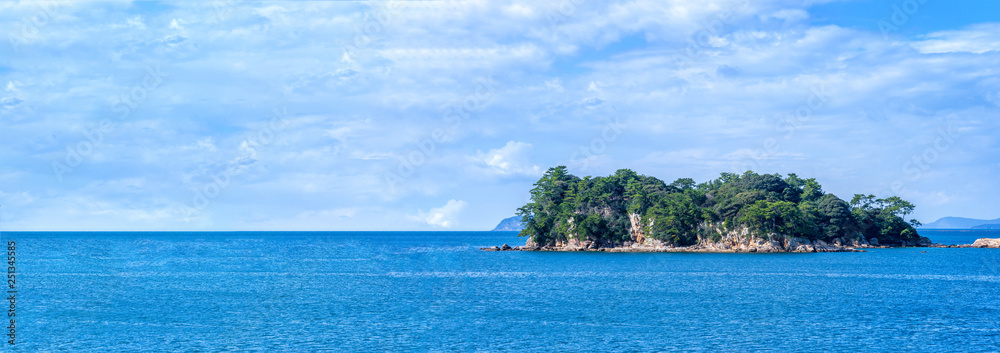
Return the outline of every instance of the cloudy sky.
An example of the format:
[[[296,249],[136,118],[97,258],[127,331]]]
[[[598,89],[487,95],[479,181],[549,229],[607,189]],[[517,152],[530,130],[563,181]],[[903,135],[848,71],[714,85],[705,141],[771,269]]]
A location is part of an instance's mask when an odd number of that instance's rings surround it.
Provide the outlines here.
[[[684,176],[707,182],[722,172],[754,171],[816,177],[828,191],[848,199],[855,193],[902,196],[918,205],[915,217],[927,223],[943,216],[1000,218],[1000,4],[991,0],[834,0],[432,1],[380,2],[316,1],[0,1],[0,200],[4,230],[486,230],[527,201],[532,183],[549,167],[565,164],[576,175],[606,175],[622,167],[670,181]]]

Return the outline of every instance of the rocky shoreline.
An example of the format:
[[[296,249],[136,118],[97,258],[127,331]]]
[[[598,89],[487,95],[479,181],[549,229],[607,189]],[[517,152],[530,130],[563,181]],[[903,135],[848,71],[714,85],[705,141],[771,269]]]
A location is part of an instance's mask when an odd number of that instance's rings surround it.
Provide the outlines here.
[[[589,242],[570,241],[564,244],[541,246],[535,244],[529,239],[525,246],[512,247],[507,244],[479,249],[485,251],[529,251],[552,252],[607,252],[652,253],[670,252],[681,253],[687,252],[704,253],[799,253],[822,252],[865,252],[864,248],[891,248],[895,246],[883,246],[854,241],[846,242],[838,239],[832,244],[819,240],[815,241],[799,238],[786,238],[779,240],[749,239],[739,242],[705,242],[690,246],[672,246],[655,240],[638,243],[627,242],[621,245],[607,247]],[[948,245],[927,243],[917,244],[905,244],[915,247],[954,248],[1000,248],[1000,239],[980,238],[972,244]]]
[[[1000,248],[1000,238],[993,239],[989,238],[981,238],[976,240],[973,244],[944,245],[940,244],[933,244],[929,247],[948,248]]]

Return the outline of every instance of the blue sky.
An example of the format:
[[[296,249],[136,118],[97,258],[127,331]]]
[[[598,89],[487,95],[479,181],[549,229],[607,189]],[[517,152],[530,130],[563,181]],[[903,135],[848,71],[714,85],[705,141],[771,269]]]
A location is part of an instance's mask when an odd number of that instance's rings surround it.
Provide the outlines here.
[[[530,186],[548,166],[566,165],[577,175],[606,175],[622,167],[669,181],[685,176],[706,182],[724,172],[794,173],[818,179],[828,191],[848,200],[854,193],[900,196],[917,204],[916,218],[928,222],[944,216],[1000,218],[1000,4],[994,1],[648,0],[609,2],[587,0],[529,1],[347,2],[341,1],[53,1],[0,2],[0,196],[5,230],[487,230],[527,201]]]

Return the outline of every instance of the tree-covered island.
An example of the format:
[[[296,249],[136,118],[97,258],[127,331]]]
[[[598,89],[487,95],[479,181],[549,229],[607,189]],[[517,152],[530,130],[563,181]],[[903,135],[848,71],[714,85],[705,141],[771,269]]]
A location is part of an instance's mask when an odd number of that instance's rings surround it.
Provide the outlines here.
[[[794,174],[783,177],[777,174],[759,174],[749,171],[743,174],[724,173],[717,179],[699,184],[687,177],[668,184],[654,177],[641,175],[624,168],[607,177],[579,177],[569,174],[565,166],[549,169],[534,185],[529,203],[517,210],[526,228],[518,235],[528,237],[527,245],[515,249],[567,251],[589,250],[632,251],[728,251],[775,252],[852,251],[858,247],[881,246],[928,246],[931,241],[918,235],[914,227],[920,225],[916,220],[906,221],[902,218],[914,211],[914,205],[897,197],[880,199],[872,195],[854,195],[850,202],[825,192],[815,178],[803,179]]]

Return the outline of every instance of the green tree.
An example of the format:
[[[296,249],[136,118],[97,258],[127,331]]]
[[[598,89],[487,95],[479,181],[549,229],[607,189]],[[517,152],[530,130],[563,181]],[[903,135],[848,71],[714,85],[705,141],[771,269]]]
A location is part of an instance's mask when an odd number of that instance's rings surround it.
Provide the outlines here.
[[[567,211],[562,204],[569,191],[573,189],[574,185],[579,179],[568,173],[566,166],[559,166],[548,169],[531,191],[531,202],[518,209],[517,214],[521,216],[525,227],[518,236],[532,236],[534,241],[540,244],[548,244],[560,239],[565,239],[565,234],[559,231],[562,222],[566,222]]]
[[[845,201],[832,194],[826,194],[819,198],[817,205],[817,209],[819,217],[818,222],[822,229],[823,235],[828,239],[836,238],[842,235],[846,232],[855,229],[850,207]]]
[[[919,235],[914,227],[914,223],[905,221],[903,217],[913,212],[914,205],[896,196],[883,199],[877,198],[873,195],[856,194],[851,202],[852,215],[861,234],[868,240],[877,239],[880,244],[892,244],[897,245],[906,244],[929,243],[929,240]]]
[[[742,210],[739,222],[748,226],[753,230],[757,230],[759,236],[762,232],[773,232],[779,234],[797,236],[802,236],[811,238],[816,237],[814,233],[810,232],[810,225],[807,218],[801,211],[796,204],[785,201],[768,202],[770,201],[760,200]]]
[[[902,219],[914,211],[914,205],[898,197],[878,198],[872,195],[856,195],[849,203],[823,191],[816,179],[803,179],[792,173],[783,179],[779,175],[759,174],[749,171],[742,174],[722,173],[718,179],[700,184],[689,178],[682,178],[668,184],[656,178],[638,174],[628,169],[622,169],[607,177],[578,177],[571,175],[564,165],[548,169],[530,191],[531,200],[517,211],[526,227],[519,235],[530,236],[538,244],[549,245],[572,238],[598,242],[605,245],[618,244],[631,239],[632,221],[629,214],[640,215],[640,227],[651,237],[679,245],[690,245],[697,242],[699,233],[707,233],[711,225],[720,223],[726,228],[748,226],[756,235],[777,234],[828,240],[853,236],[858,233],[870,240],[877,239],[884,244],[910,244],[929,241],[916,233],[917,220],[907,222]]]

